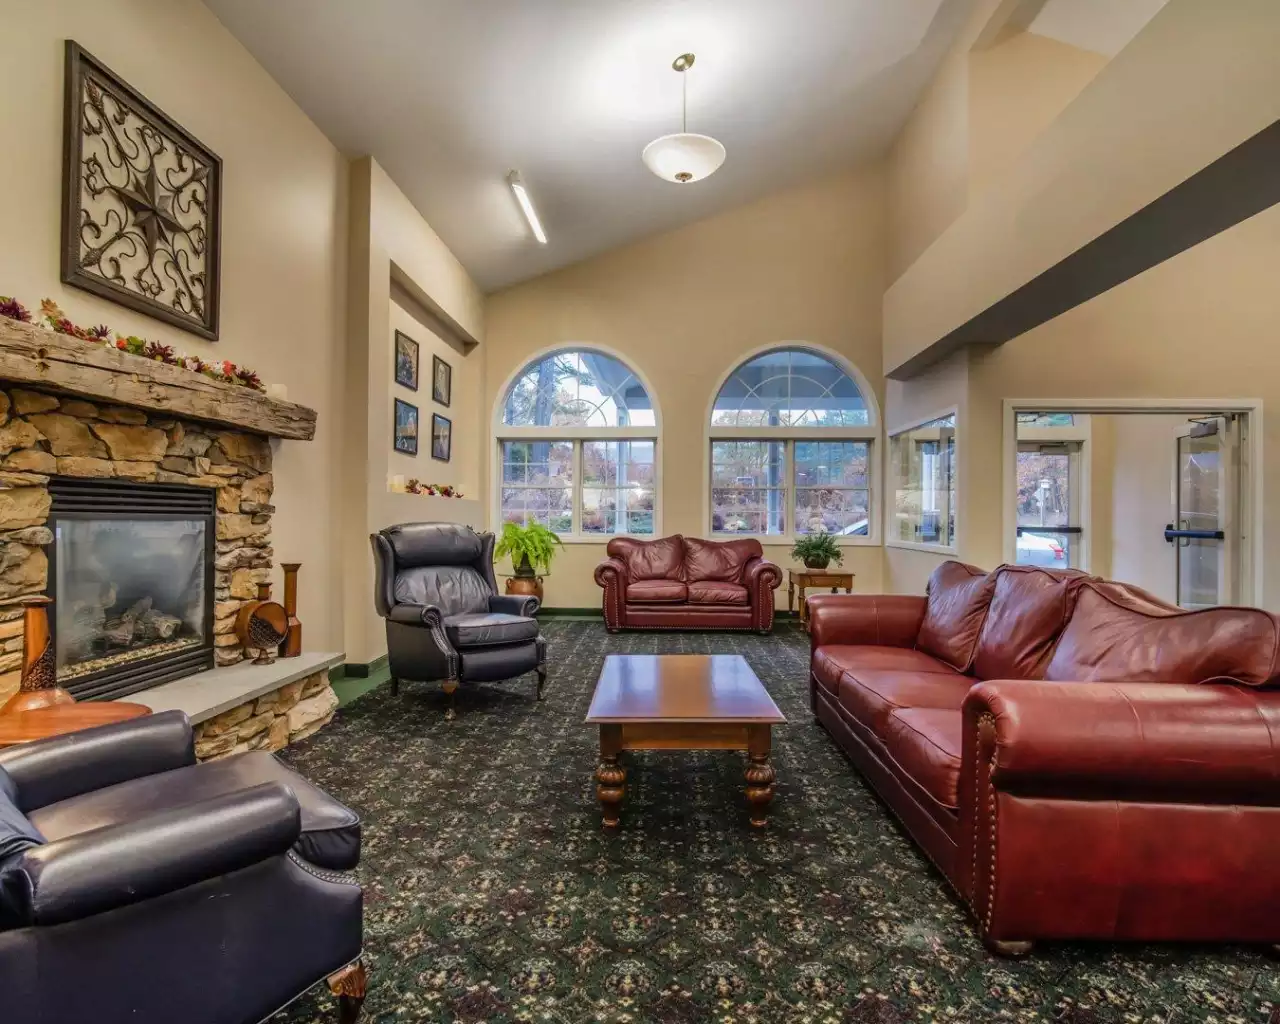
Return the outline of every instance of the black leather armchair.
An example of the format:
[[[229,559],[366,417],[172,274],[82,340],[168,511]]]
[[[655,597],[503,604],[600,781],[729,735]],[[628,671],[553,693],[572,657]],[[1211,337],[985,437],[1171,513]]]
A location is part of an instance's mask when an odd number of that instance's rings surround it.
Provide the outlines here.
[[[537,673],[537,698],[541,701],[546,677],[545,644],[534,616],[540,603],[534,597],[498,595],[493,568],[494,535],[477,533],[469,527],[445,523],[421,523],[390,526],[370,536],[375,562],[375,604],[386,625],[392,692],[398,694],[399,680],[441,681],[449,700],[446,719],[454,719],[454,694],[460,682],[509,680],[531,671]]]
[[[0,1003],[3,1019],[41,1024],[91,1020],[99,1024],[176,1021],[186,1024],[250,1024],[263,1020],[325,977],[339,999],[339,1021],[355,1021],[364,997],[361,889],[346,872],[359,858],[359,822],[354,814],[267,754],[250,754],[196,765],[190,725],[182,712],[169,712],[0,751]]]

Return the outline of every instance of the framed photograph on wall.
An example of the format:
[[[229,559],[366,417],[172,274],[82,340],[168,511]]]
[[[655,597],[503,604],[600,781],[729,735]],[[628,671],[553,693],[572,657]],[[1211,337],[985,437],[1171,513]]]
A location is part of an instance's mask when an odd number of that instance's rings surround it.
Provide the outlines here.
[[[411,390],[417,391],[419,386],[419,344],[402,332],[397,330],[395,334],[395,382]]]
[[[431,448],[431,458],[448,462],[451,457],[451,420],[435,412],[432,417]]]
[[[438,403],[447,407],[450,405],[451,395],[451,366],[438,356],[433,355],[433,400]]]
[[[395,399],[394,410],[394,449],[399,452],[411,455],[418,455],[419,419],[419,411],[417,406],[399,399]]]

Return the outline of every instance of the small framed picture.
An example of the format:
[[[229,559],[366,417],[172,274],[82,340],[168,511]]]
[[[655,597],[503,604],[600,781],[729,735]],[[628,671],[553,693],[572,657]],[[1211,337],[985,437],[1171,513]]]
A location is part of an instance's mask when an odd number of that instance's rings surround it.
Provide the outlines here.
[[[419,407],[396,398],[394,408],[394,449],[399,452],[411,455],[418,455],[419,421]]]
[[[419,389],[419,344],[398,329],[395,333],[395,382],[414,391]]]
[[[451,457],[451,420],[439,414],[433,414],[432,419],[431,454],[432,458],[443,461],[449,461]]]
[[[447,407],[450,405],[451,395],[451,366],[438,356],[433,355],[433,400],[438,403]]]

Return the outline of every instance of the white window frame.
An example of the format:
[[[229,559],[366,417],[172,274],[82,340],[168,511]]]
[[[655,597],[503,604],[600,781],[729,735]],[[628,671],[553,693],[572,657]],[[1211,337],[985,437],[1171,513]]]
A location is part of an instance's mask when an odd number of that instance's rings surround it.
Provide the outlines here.
[[[1076,422],[1068,426],[1021,425],[1017,423],[1015,411],[1015,482],[1013,495],[1014,553],[1011,561],[1016,561],[1017,521],[1016,460],[1024,445],[1028,447],[1044,444],[1065,445],[1071,463],[1069,468],[1071,521],[1081,527],[1082,533],[1075,537],[1075,565],[1068,563],[1068,567],[1088,571],[1092,560],[1092,462],[1094,453],[1092,443],[1092,417],[1087,413],[1075,412]],[[1017,410],[1028,413],[1033,410]]]
[[[794,527],[794,446],[796,442],[817,441],[866,443],[868,447],[868,534],[864,536],[837,536],[836,543],[843,547],[881,546],[882,459],[879,442],[881,437],[880,417],[875,394],[862,372],[845,357],[824,347],[804,342],[780,342],[760,347],[739,358],[715,384],[704,420],[705,425],[703,480],[703,523],[707,538],[722,540],[741,538],[757,539],[762,545],[789,546],[808,534],[796,534]],[[738,369],[763,355],[780,349],[802,349],[829,360],[850,377],[858,387],[867,409],[868,424],[863,426],[815,427],[767,426],[730,427],[713,425],[715,405],[723,387]],[[712,442],[733,441],[784,441],[783,484],[779,489],[783,492],[786,530],[778,534],[713,532]]]
[[[663,512],[661,414],[652,384],[631,359],[605,346],[594,344],[568,344],[549,347],[528,357],[503,383],[496,394],[492,420],[492,499],[490,503],[492,529],[500,530],[503,522],[502,503],[502,444],[511,441],[537,442],[573,441],[573,480],[571,488],[571,533],[558,535],[564,544],[605,544],[613,537],[633,537],[652,540],[661,539]],[[651,426],[597,427],[564,427],[510,426],[503,423],[503,416],[507,395],[513,385],[535,364],[557,354],[571,352],[595,352],[619,361],[631,371],[646,391],[653,408],[655,424]],[[624,440],[651,441],[654,446],[654,527],[652,534],[615,533],[583,533],[581,529],[583,481],[583,442],[597,440]]]
[[[883,503],[885,547],[898,549],[928,552],[956,556],[959,549],[959,534],[963,526],[961,485],[962,481],[961,469],[963,454],[961,420],[958,406],[951,406],[896,427],[887,433],[885,460],[888,465],[895,440],[926,425],[948,417],[954,417],[953,437],[955,444],[952,472],[955,483],[955,495],[954,508],[956,528],[946,545],[929,542],[901,540],[895,536],[892,518],[895,514],[897,493],[897,478],[891,479],[887,468],[885,473],[886,489],[892,489],[890,500]]]

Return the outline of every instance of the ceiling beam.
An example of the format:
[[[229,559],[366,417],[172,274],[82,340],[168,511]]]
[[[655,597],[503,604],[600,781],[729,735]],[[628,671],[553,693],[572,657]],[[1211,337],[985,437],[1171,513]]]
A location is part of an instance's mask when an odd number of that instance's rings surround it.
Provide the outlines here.
[[[1045,5],[1048,0],[1002,0],[979,32],[971,47],[972,50],[983,50],[991,47],[1007,34],[1019,31],[1026,31]]]

